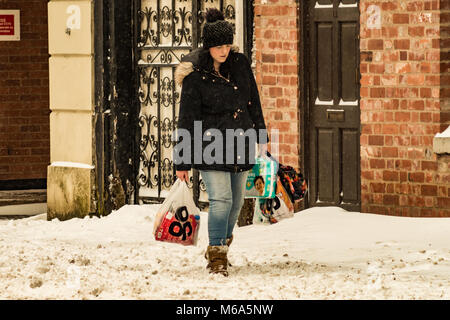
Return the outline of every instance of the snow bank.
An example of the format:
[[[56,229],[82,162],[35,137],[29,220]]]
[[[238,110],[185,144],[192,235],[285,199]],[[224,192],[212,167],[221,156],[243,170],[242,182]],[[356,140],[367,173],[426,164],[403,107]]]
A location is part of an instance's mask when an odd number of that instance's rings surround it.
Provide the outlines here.
[[[228,278],[208,274],[203,254],[207,244],[207,213],[202,212],[198,247],[187,247],[175,244],[156,242],[151,232],[158,205],[126,206],[106,217],[77,219],[62,222],[57,220],[47,221],[44,215],[0,223],[0,299],[264,299],[450,299],[450,218],[406,218],[357,213],[331,207],[310,209],[297,213],[291,218],[274,225],[253,225],[235,229],[235,239],[230,249],[229,258],[232,264]]]

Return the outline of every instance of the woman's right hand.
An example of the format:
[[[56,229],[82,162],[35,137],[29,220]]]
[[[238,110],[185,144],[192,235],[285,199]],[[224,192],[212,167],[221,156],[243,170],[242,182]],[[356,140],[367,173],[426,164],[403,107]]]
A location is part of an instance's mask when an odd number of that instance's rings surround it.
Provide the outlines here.
[[[176,174],[177,178],[181,180],[182,181],[188,181],[189,177],[188,176],[188,172],[190,171],[176,171]]]

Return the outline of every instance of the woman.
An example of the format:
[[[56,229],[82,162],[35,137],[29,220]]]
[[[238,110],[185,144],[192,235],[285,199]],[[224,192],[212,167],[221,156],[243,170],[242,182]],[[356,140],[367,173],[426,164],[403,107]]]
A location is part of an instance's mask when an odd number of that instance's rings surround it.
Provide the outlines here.
[[[174,148],[174,159],[177,177],[183,181],[188,180],[188,171],[192,168],[198,169],[206,186],[209,202],[208,228],[209,244],[205,256],[208,260],[208,268],[211,273],[219,273],[227,276],[227,252],[233,238],[233,230],[244,201],[245,185],[248,172],[254,165],[255,151],[255,142],[260,143],[259,153],[265,152],[268,139],[257,87],[248,59],[233,47],[233,29],[230,23],[225,21],[222,13],[216,9],[210,9],[206,15],[206,22],[203,29],[203,47],[193,51],[183,58],[175,73],[176,82],[182,86],[177,135],[177,144]],[[255,135],[256,141],[245,137],[249,129],[261,134]],[[235,135],[227,137],[227,129],[232,131]],[[177,161],[177,154],[183,158]],[[181,136],[181,132],[190,134]]]

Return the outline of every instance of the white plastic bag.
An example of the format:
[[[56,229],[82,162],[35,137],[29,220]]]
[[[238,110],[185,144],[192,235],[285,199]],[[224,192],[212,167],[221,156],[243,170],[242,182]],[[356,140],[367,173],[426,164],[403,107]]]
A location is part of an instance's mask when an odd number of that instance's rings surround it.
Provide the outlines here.
[[[185,245],[196,245],[200,223],[200,211],[195,204],[193,200],[192,194],[186,183],[178,179],[177,179],[170,190],[169,195],[161,205],[156,214],[153,233],[157,241],[173,242]]]
[[[282,198],[277,194],[276,197],[272,199],[256,199],[253,220],[253,224],[273,224],[278,222],[284,219],[293,217],[293,212],[289,210]]]

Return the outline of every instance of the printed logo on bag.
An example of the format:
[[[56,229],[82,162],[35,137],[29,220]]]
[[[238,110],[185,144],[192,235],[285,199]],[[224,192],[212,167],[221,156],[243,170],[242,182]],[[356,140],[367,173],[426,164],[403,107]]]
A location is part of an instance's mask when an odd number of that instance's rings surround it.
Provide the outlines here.
[[[173,236],[178,237],[182,237],[183,241],[187,239],[187,237],[191,236],[193,229],[192,231],[192,226],[190,221],[188,221],[189,215],[187,209],[184,205],[183,207],[180,207],[176,210],[175,215],[176,221],[174,221],[170,224],[169,229],[169,233]]]

